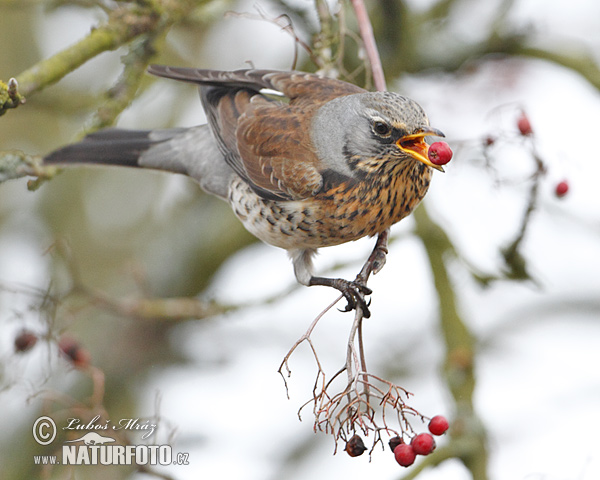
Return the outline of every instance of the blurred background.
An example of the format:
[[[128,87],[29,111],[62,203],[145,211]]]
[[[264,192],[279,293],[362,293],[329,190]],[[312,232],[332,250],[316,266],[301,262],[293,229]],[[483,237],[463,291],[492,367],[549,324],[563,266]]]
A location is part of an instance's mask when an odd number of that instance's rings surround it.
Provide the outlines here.
[[[474,450],[486,476],[463,454],[421,471],[400,468],[387,447],[352,459],[324,433],[315,434],[310,406],[298,421],[297,410],[311,397],[317,366],[306,344],[290,357],[289,400],[278,369],[287,351],[337,294],[328,289],[298,287],[285,252],[259,243],[245,232],[225,203],[203,194],[193,182],[176,175],[115,168],[72,168],[29,191],[27,177],[0,183],[0,478],[255,479],[356,478],[482,479],[599,479],[600,363],[600,198],[596,183],[600,155],[594,145],[600,114],[600,3],[590,0],[401,1],[377,0],[367,4],[390,90],[410,96],[423,106],[434,126],[444,131],[456,155],[443,174],[437,174],[418,214],[393,227],[387,266],[372,279],[372,317],[364,324],[365,346],[370,371],[411,391],[410,405],[426,415],[444,414],[465,430],[438,440],[438,449],[464,434],[482,443]],[[5,82],[87,37],[95,28],[149,15],[153,28],[138,35],[132,28],[120,47],[95,56],[54,84],[32,88],[25,104],[1,117],[0,150],[42,154],[80,138],[87,131],[112,124],[137,129],[195,125],[206,121],[194,86],[143,76],[147,62],[218,69],[257,68],[317,70],[371,87],[352,6],[330,0],[153,2],[0,0],[0,80]],[[39,446],[32,437],[32,425],[38,416],[91,418],[96,411],[109,419],[145,418],[159,425],[151,443],[173,445],[173,452],[189,452],[189,465],[160,467],[148,472],[132,467],[36,467],[32,456],[56,454],[56,448]],[[352,315],[331,310],[320,322],[312,339],[330,376],[343,365]],[[353,278],[371,251],[373,238],[322,250],[316,264],[319,272]],[[471,390],[456,387],[452,332],[460,326]],[[85,352],[78,367],[57,352],[63,339],[70,338]],[[15,352],[14,340],[25,329],[37,335],[37,344],[25,352]],[[525,114],[534,133],[523,135],[518,122]],[[138,432],[130,431],[127,441],[143,444]],[[569,185],[565,196],[555,193],[560,181]],[[288,25],[311,53],[297,45]],[[415,430],[427,428],[416,418]]]

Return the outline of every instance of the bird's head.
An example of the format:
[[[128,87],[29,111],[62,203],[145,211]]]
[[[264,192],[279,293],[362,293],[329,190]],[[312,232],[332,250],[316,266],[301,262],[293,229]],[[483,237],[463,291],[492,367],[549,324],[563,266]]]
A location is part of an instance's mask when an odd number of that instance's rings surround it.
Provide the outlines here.
[[[329,167],[348,174],[357,168],[364,170],[378,169],[383,163],[390,162],[417,161],[429,167],[444,172],[443,168],[432,163],[428,157],[428,145],[424,140],[426,136],[445,136],[442,132],[429,126],[429,121],[423,109],[413,100],[393,92],[368,92],[339,97],[323,105],[314,117],[312,137],[323,162]]]

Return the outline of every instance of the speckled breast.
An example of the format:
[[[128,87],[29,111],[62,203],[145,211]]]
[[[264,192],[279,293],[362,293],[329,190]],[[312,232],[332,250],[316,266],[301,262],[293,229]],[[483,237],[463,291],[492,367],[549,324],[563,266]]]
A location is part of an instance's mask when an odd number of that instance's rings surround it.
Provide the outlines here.
[[[405,175],[374,176],[351,184],[343,183],[304,200],[290,201],[278,201],[266,200],[257,195],[242,179],[236,178],[230,186],[229,201],[235,213],[248,231],[266,243],[286,249],[316,248],[337,245],[364,237],[378,234],[411,213],[425,195],[429,186],[430,174],[427,167],[418,165],[408,179]]]

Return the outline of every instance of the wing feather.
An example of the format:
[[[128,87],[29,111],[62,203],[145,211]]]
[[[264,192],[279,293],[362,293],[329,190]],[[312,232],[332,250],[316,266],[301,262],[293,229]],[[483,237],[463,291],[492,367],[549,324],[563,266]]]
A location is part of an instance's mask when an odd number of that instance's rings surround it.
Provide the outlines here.
[[[314,195],[322,188],[323,180],[321,173],[325,168],[315,153],[310,134],[310,120],[322,104],[336,97],[365,92],[362,88],[340,81],[300,72],[283,72],[267,70],[241,70],[230,72],[153,65],[149,69],[149,73],[162,77],[198,84],[209,123],[220,149],[229,165],[263,198],[279,200],[297,200]],[[290,102],[277,101],[260,93],[264,89],[274,90],[286,96]]]

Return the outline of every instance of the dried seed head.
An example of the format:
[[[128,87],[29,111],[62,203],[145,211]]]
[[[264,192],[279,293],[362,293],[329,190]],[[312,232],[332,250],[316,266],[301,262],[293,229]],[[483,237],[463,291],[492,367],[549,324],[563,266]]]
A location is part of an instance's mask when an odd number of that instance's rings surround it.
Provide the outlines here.
[[[355,434],[349,440],[346,445],[345,450],[351,457],[356,457],[362,455],[367,448],[365,446],[362,439],[359,435]]]
[[[38,339],[37,335],[32,332],[28,330],[24,329],[17,336],[14,341],[15,351],[18,352],[25,352],[29,350],[34,347]]]

